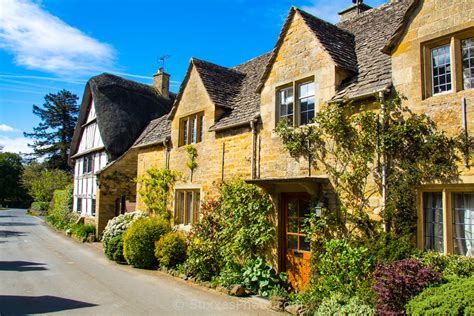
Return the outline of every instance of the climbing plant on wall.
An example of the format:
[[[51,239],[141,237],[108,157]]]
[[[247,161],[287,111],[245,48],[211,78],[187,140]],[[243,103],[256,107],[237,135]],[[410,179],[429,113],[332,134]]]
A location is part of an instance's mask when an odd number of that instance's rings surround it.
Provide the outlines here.
[[[140,186],[139,193],[149,212],[155,214],[159,215],[164,218],[170,220],[170,213],[167,207],[172,189],[180,174],[175,171],[163,168],[162,169],[152,168],[147,170],[145,175],[142,176],[136,179]]]
[[[415,113],[401,106],[401,99],[395,95],[383,104],[386,108],[384,117],[379,112],[381,102],[377,101],[367,104],[363,104],[351,102],[330,104],[321,109],[315,116],[313,124],[297,127],[288,126],[284,121],[280,122],[276,129],[289,153],[296,158],[310,158],[313,166],[324,171],[328,176],[340,203],[338,208],[339,222],[347,228],[348,236],[355,229],[369,237],[377,232],[381,227],[369,218],[368,213],[373,211],[370,201],[373,197],[381,195],[382,189],[381,156],[386,155],[386,182],[387,191],[386,206],[381,214],[388,227],[398,234],[413,233],[415,221],[415,186],[436,181],[452,182],[458,175],[457,162],[461,160],[459,148],[465,148],[465,144],[460,137],[448,137],[427,115]]]

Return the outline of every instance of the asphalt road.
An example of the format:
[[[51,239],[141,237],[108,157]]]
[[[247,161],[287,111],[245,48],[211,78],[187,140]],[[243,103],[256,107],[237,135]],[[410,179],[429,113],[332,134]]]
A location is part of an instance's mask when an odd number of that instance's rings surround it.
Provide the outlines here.
[[[218,314],[231,315],[259,315],[276,314],[250,299],[243,299],[231,297],[193,285],[159,272],[135,269],[110,262],[102,253],[100,249],[92,245],[80,243],[52,230],[38,218],[26,215],[25,210],[13,209],[0,211],[0,315],[13,315],[53,313],[91,315],[214,315]]]

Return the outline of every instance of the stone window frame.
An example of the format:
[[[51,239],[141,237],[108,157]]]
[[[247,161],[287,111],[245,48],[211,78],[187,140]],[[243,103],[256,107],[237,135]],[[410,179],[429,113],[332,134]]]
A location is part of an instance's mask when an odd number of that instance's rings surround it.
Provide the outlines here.
[[[474,37],[474,26],[468,29],[431,39],[421,43],[421,58],[422,84],[423,88],[422,95],[424,99],[441,95],[458,92],[464,90],[463,77],[463,63],[461,42],[466,39]],[[450,49],[451,73],[451,90],[434,94],[433,89],[433,78],[431,56],[432,50],[446,45],[449,45]]]
[[[425,242],[424,235],[425,237],[424,225],[425,221],[424,214],[424,208],[423,193],[435,193],[437,192],[442,194],[443,224],[443,254],[454,254],[453,215],[453,193],[470,193],[474,192],[474,184],[468,184],[456,185],[439,185],[425,186],[417,190],[417,247],[423,251],[425,248]]]
[[[183,117],[179,119],[179,132],[178,147],[190,144],[195,144],[203,141],[204,135],[204,111],[199,111],[201,112],[194,113]],[[195,125],[190,129],[190,122],[194,122]]]
[[[175,189],[174,196],[174,223],[177,225],[184,225],[184,226],[196,224],[199,220],[200,214],[200,200],[201,194],[200,189]],[[187,203],[189,197],[190,199],[190,204]],[[191,209],[188,207],[191,206]]]
[[[300,106],[299,102],[300,98],[299,93],[299,86],[306,83],[313,83],[314,85],[313,89],[314,91],[313,99],[316,95],[315,86],[315,76],[309,76],[304,78],[292,81],[276,87],[275,92],[275,106],[276,120],[275,125],[277,125],[281,118],[280,115],[280,91],[287,89],[291,87],[293,92],[293,127],[301,126],[300,121]],[[316,104],[314,104],[314,112],[317,112]]]

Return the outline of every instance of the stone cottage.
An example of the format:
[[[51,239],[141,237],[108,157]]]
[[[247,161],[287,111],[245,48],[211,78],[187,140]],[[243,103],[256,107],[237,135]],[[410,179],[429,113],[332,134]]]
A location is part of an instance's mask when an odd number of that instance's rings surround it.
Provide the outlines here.
[[[468,134],[474,133],[474,4],[468,0],[394,0],[373,9],[360,1],[341,12],[340,22],[331,24],[294,7],[289,11],[273,51],[231,68],[193,58],[169,114],[152,120],[131,147],[127,161],[136,160],[136,175],[141,176],[151,167],[164,168],[180,171],[183,177],[174,187],[172,208],[176,225],[186,230],[199,219],[199,202],[216,194],[216,183],[238,176],[264,189],[270,194],[276,209],[277,238],[273,251],[277,270],[288,272],[290,281],[295,288],[302,288],[309,277],[309,245],[300,229],[302,220],[311,212],[308,205],[310,199],[318,201],[317,206],[329,206],[334,202],[328,177],[320,170],[315,170],[305,161],[297,161],[287,153],[274,129],[280,119],[287,119],[295,126],[307,125],[324,104],[341,100],[353,100],[370,103],[395,91],[407,97],[403,104],[415,112],[427,114],[451,136],[464,129]],[[474,171],[467,164],[459,166],[461,174],[458,184],[428,184],[418,189],[418,247],[444,252],[472,255],[474,219]],[[191,174],[186,165],[188,157],[184,147],[191,143],[197,151],[197,167]],[[376,218],[382,202],[380,198],[374,200],[372,217]],[[146,210],[143,201],[137,195],[137,210]],[[109,211],[99,208],[99,217]]]

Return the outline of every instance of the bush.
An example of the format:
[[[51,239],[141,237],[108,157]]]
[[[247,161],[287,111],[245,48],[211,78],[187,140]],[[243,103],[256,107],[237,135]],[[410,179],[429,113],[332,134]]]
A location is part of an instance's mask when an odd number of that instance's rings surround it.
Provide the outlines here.
[[[159,240],[163,235],[167,233],[170,229],[169,223],[165,220],[159,217],[153,217],[149,218],[142,218],[137,220],[132,223],[124,234],[123,243],[123,254],[128,264],[138,268],[151,268],[157,266],[157,261],[154,254],[155,246],[155,241]]]
[[[257,293],[262,296],[268,296],[270,292],[276,288],[280,288],[287,280],[286,274],[282,272],[279,276],[269,263],[264,262],[262,258],[258,258],[254,260],[248,260],[243,268],[243,272],[242,276],[244,285],[255,293]]]
[[[218,212],[219,202],[216,200],[210,200],[203,203],[201,207],[202,219],[192,227],[189,237],[188,257],[186,263],[188,273],[200,279],[209,281],[214,277],[220,274],[221,268],[223,264],[223,259],[220,250],[223,245],[221,241],[220,233],[222,229],[222,221],[219,216]]]
[[[330,297],[326,297],[321,303],[314,315],[323,316],[327,316],[358,315],[365,315],[370,316],[375,314],[373,308],[357,297],[350,297],[340,292],[333,292]]]
[[[58,190],[54,191],[53,198],[49,206],[48,213],[47,221],[55,227],[59,229],[66,229],[70,225],[75,223],[80,216],[72,211],[73,191],[73,186],[69,185],[65,190]]]
[[[155,255],[160,265],[169,268],[174,267],[178,264],[183,263],[186,257],[186,242],[184,237],[182,233],[178,232],[169,232],[161,237],[155,244]]]
[[[89,237],[89,235],[91,235],[95,236],[96,228],[95,230],[95,225],[89,224],[84,224],[80,223],[78,224],[73,224],[69,226],[73,235],[79,238],[85,239]]]
[[[432,266],[423,266],[421,262],[415,259],[403,259],[405,260],[396,261],[390,264],[379,264],[375,272],[375,281],[374,290],[376,294],[376,310],[377,314],[403,313],[406,303],[425,288],[430,285],[435,283],[441,279],[439,273],[433,271]]]
[[[364,282],[368,277],[374,262],[373,258],[367,255],[368,249],[361,246],[359,247],[351,246],[345,240],[328,240],[323,245],[323,252],[321,255],[317,266],[318,276],[316,280],[324,298],[330,293],[336,290],[350,296],[355,295],[356,291]]]
[[[431,287],[426,289],[414,298],[407,304],[406,308],[408,315],[474,315],[474,277],[468,278],[456,278],[445,284],[438,287]]]
[[[33,202],[30,207],[30,212],[43,213],[47,212],[49,207],[50,202]]]
[[[373,237],[368,240],[359,241],[361,246],[367,247],[368,251],[366,254],[376,259],[376,263],[390,263],[394,261],[410,258],[416,251],[411,235],[398,236],[393,233],[381,232],[375,237]]]
[[[434,271],[442,273],[443,278],[456,277],[468,277],[474,275],[474,258],[470,257],[463,256],[457,255],[445,255],[437,252],[430,251],[426,252],[421,252],[416,256],[424,265],[428,265],[432,266]]]
[[[107,257],[111,260],[115,261],[119,263],[123,263],[126,262],[124,257],[123,254],[123,234],[120,234],[109,239],[107,243],[107,247],[104,247],[104,251]]]
[[[123,255],[123,244],[122,239],[125,232],[132,222],[138,219],[147,217],[146,213],[138,212],[131,213],[126,213],[113,218],[114,219],[109,220],[105,228],[102,236],[102,240],[104,251],[107,257],[112,260],[119,262],[125,262]]]

